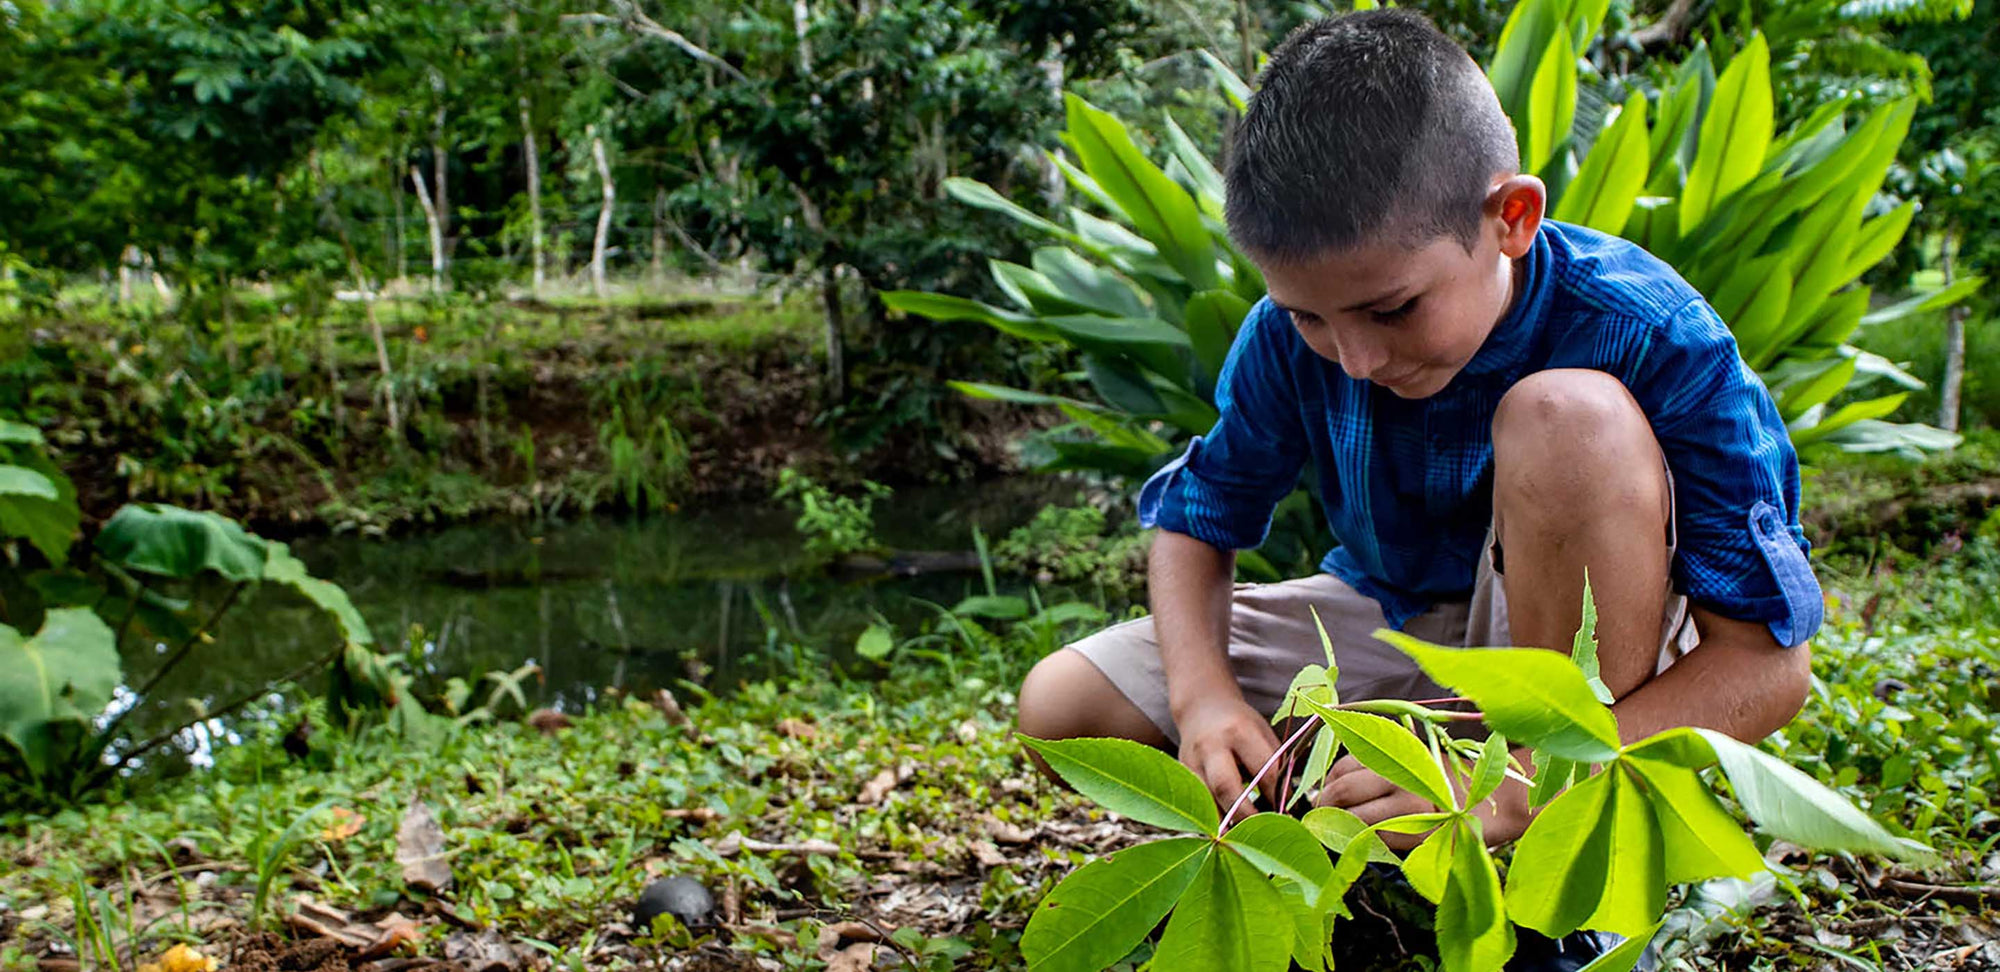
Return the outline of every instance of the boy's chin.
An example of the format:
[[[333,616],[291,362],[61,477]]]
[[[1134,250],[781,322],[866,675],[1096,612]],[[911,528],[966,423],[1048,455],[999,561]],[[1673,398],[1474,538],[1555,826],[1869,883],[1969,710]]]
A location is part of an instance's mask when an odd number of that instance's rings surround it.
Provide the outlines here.
[[[1408,400],[1419,400],[1432,397],[1446,388],[1456,373],[1455,371],[1441,374],[1427,371],[1412,376],[1397,383],[1373,382],[1379,386],[1401,398]]]

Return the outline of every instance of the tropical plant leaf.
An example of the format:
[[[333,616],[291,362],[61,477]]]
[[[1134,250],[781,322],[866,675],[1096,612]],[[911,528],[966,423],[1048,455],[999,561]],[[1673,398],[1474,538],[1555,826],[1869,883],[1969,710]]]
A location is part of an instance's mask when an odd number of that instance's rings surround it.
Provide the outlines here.
[[[13,465],[38,474],[55,488],[55,498],[36,495],[0,493],[0,537],[23,537],[53,566],[60,567],[67,563],[68,552],[77,534],[81,519],[73,483],[39,448],[8,450],[13,452]],[[27,426],[18,426],[39,436],[39,432]],[[25,439],[27,433],[15,433]]]
[[[1175,159],[1181,162],[1195,187],[1194,194],[1198,205],[1207,216],[1219,220],[1225,217],[1223,203],[1225,192],[1223,177],[1205,153],[1201,151],[1170,114],[1163,113],[1168,135],[1168,145]]]
[[[1897,860],[1918,861],[1933,859],[1936,853],[1922,843],[1895,836],[1850,802],[1792,766],[1720,732],[1697,727],[1696,731],[1711,747],[1740,804],[1761,831],[1813,850],[1880,854]]]
[[[188,510],[165,504],[129,504],[120,508],[99,532],[94,542],[101,556],[124,569],[179,579],[189,578],[211,571],[231,581],[244,582],[262,579],[266,562],[265,542],[234,521],[213,512]]]
[[[1089,738],[1042,740],[1021,736],[1022,741],[1043,758],[1050,768],[1082,795],[1109,810],[1144,823],[1170,830],[1217,835],[1220,821],[1219,811],[1205,784],[1188,769],[1161,751],[1127,739]]]
[[[1141,236],[1156,244],[1162,256],[1198,290],[1212,289],[1218,280],[1213,242],[1193,197],[1142,154],[1121,122],[1073,94],[1065,94],[1069,137],[1084,169],[1128,217]]]
[[[0,444],[25,445],[39,447],[45,445],[45,439],[40,429],[35,426],[0,418]]]
[[[1020,949],[1030,969],[1051,972],[1097,972],[1124,957],[1146,937],[1188,889],[1198,873],[1215,854],[1209,841],[1184,837],[1154,841],[1125,848],[1074,871],[1040,902],[1020,939]]]
[[[1620,233],[1630,219],[1631,211],[1647,180],[1648,146],[1645,122],[1646,104],[1644,94],[1635,92],[1627,101],[1616,118],[1592,148],[1579,173],[1555,206],[1555,218],[1612,234]]]
[[[32,638],[23,638],[17,630],[0,623],[0,738],[15,748],[32,775],[42,779],[54,775],[65,756],[58,748],[59,723],[86,730],[109,703],[122,674],[114,633],[90,608],[74,607],[46,611],[41,629]]]
[[[1514,922],[1557,939],[1581,927],[1603,898],[1610,862],[1612,816],[1609,812],[1613,773],[1599,773],[1564,792],[1540,811],[1516,846],[1506,879],[1505,902]]]
[[[1184,314],[1186,329],[1195,356],[1211,383],[1219,375],[1240,326],[1251,309],[1251,303],[1228,291],[1212,290],[1198,293],[1189,299]]]
[[[1210,854],[1175,908],[1150,966],[1163,972],[1175,970],[1226,970],[1249,972],[1283,972],[1288,968],[1295,934],[1274,934],[1266,927],[1251,928],[1246,917],[1274,918],[1285,913],[1286,905],[1276,889],[1239,854],[1225,848]]]
[[[1462,831],[1456,818],[1434,830],[1403,860],[1403,872],[1411,887],[1432,904],[1441,904],[1446,893],[1456,853],[1456,844],[1461,841]]]
[[[1698,149],[1681,200],[1679,225],[1682,236],[1689,233],[1733,192],[1751,180],[1762,167],[1772,135],[1774,113],[1768,45],[1759,32],[1733,58],[1717,84],[1714,98],[1701,124]]]
[[[1508,741],[1501,733],[1491,733],[1483,746],[1480,758],[1475,763],[1468,782],[1466,803],[1468,807],[1474,807],[1492,795],[1504,781],[1510,753]]]
[[[887,626],[878,623],[870,625],[857,639],[855,649],[857,655],[868,660],[880,662],[889,656],[894,649],[894,635]]]
[[[60,499],[56,484],[46,476],[32,469],[10,464],[0,464],[0,495],[22,496],[52,501]]]
[[[1430,645],[1400,632],[1382,630],[1375,635],[1412,657],[1432,679],[1479,704],[1487,724],[1517,743],[1572,759],[1599,763],[1615,757],[1620,745],[1616,721],[1609,709],[1597,700],[1581,670],[1563,654],[1543,649],[1453,649]]]
[[[1444,809],[1455,809],[1452,791],[1432,753],[1413,733],[1395,721],[1372,714],[1323,708],[1319,713],[1338,733],[1342,743],[1359,762],[1398,786]]]
[[[1578,972],[1632,972],[1644,957],[1660,926],[1657,924],[1645,934],[1626,937],[1625,941],[1594,959]]]
[[[1334,807],[1317,807],[1307,813],[1301,822],[1308,832],[1327,849],[1343,855],[1354,846],[1357,839],[1370,833],[1369,827],[1350,811]],[[1401,860],[1377,839],[1362,849],[1361,854],[1367,861],[1395,864]]]
[[[332,617],[338,625],[344,638],[351,644],[371,645],[374,640],[367,624],[342,588],[330,582],[312,577],[307,573],[304,563],[291,554],[287,545],[277,541],[264,541],[267,556],[262,575],[263,580],[291,588]]]
[[[1516,944],[1514,932],[1504,907],[1500,878],[1473,820],[1467,818],[1452,825],[1461,832],[1454,842],[1453,859],[1435,921],[1442,965],[1452,972],[1499,972],[1513,955]]]
[[[1722,877],[1747,878],[1767,868],[1764,860],[1746,833],[1724,809],[1693,769],[1633,757],[1625,763],[1642,777],[1662,839],[1665,881],[1673,886]]]
[[[1281,877],[1299,884],[1304,891],[1308,905],[1317,905],[1320,892],[1332,876],[1332,863],[1320,841],[1299,821],[1287,815],[1267,812],[1251,816],[1228,830],[1223,837],[1223,842],[1240,853],[1252,865],[1265,874]]]
[[[914,291],[886,291],[878,294],[885,306],[900,313],[912,314],[942,322],[970,321],[983,323],[1011,336],[1032,341],[1057,341],[1057,334],[1033,316],[1003,309],[965,298]]]
[[[1067,247],[1039,247],[1033,254],[1032,265],[1064,299],[1096,313],[1117,317],[1142,317],[1149,314],[1149,309],[1138,289],[1115,273],[1098,266]]]
[[[1611,705],[1614,699],[1608,687],[1602,680],[1596,635],[1597,613],[1589,571],[1585,569],[1581,621],[1573,639],[1571,658],[1583,675],[1595,698],[1604,705]]]
[[[1559,29],[1550,31],[1543,55],[1538,62],[1530,85],[1525,117],[1526,123],[1521,133],[1523,162],[1528,172],[1542,172],[1568,141],[1577,101],[1576,60],[1569,33]]]
[[[1583,927],[1631,936],[1642,934],[1654,924],[1665,910],[1667,889],[1662,835],[1646,797],[1625,767],[1614,765],[1599,776],[1610,778],[1611,792],[1607,808],[1609,846],[1606,854],[1607,868],[1603,895]]]

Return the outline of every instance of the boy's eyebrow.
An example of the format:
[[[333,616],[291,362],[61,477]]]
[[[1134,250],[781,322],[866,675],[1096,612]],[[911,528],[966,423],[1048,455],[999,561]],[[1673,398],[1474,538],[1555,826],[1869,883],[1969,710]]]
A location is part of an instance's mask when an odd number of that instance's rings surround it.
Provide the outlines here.
[[[1343,312],[1355,312],[1364,310],[1372,306],[1382,304],[1406,289],[1406,285],[1400,285],[1390,289],[1373,298],[1355,303],[1345,308]]]

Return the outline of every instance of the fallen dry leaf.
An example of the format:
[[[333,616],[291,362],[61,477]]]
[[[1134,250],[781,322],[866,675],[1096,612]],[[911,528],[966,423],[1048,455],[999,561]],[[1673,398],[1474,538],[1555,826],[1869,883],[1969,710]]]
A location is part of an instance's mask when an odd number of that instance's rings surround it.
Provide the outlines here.
[[[336,806],[332,811],[333,821],[323,830],[322,839],[331,842],[338,842],[354,835],[359,832],[366,820],[364,816],[350,809]]]
[[[818,947],[822,957],[839,950],[849,944],[859,942],[875,943],[883,941],[886,936],[885,931],[873,924],[855,921],[840,921],[823,926],[819,934]]]
[[[777,731],[782,735],[789,738],[803,740],[816,738],[818,734],[818,728],[811,723],[796,718],[788,717],[777,723]]]
[[[444,944],[444,956],[449,961],[456,962],[468,972],[510,972],[521,964],[521,958],[503,936],[490,928],[476,934],[460,932],[449,935]]]
[[[405,883],[414,889],[428,893],[435,893],[449,886],[452,880],[451,866],[445,855],[444,835],[430,808],[421,799],[413,799],[399,827],[397,858]]]
[[[879,946],[868,943],[856,943],[828,957],[827,972],[870,972],[874,967],[873,963]]]
[[[1014,824],[1003,821],[988,814],[983,821],[985,831],[996,841],[1003,844],[1023,844],[1031,842],[1035,834]]]
[[[955,731],[957,737],[962,744],[969,745],[976,741],[979,735],[979,728],[976,722],[970,719],[966,719],[957,725]]]
[[[982,840],[973,842],[971,849],[975,860],[981,865],[987,867],[999,867],[1009,864],[1010,860],[991,842]]]
[[[662,816],[668,819],[679,819],[691,821],[697,824],[705,824],[714,822],[722,817],[719,812],[707,807],[696,807],[694,808],[667,808],[662,811]]]
[[[671,691],[665,688],[656,689],[652,697],[652,703],[662,714],[668,723],[689,730],[693,728],[692,720],[687,716]]]
[[[863,805],[876,805],[882,803],[890,792],[894,790],[899,781],[897,771],[892,768],[885,768],[864,784],[856,798],[856,802]]]
[[[542,708],[534,711],[526,717],[526,723],[545,735],[554,735],[559,732],[571,728],[572,720],[565,714],[552,708]]]
[[[416,945],[422,943],[423,935],[416,922],[399,914],[392,913],[372,925],[377,934],[360,950],[359,958],[366,960],[385,956],[406,944]]]
[[[296,909],[285,918],[288,925],[296,931],[317,938],[329,938],[355,949],[363,948],[374,939],[366,924],[356,925],[347,912],[302,896],[296,902]]]

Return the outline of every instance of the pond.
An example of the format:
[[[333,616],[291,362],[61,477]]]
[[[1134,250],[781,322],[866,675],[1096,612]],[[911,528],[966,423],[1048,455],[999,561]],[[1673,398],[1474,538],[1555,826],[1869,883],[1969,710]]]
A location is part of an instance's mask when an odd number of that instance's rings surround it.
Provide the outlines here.
[[[574,711],[600,699],[607,687],[641,695],[688,679],[716,692],[802,664],[824,664],[825,654],[794,659],[790,645],[815,645],[853,669],[852,645],[869,624],[885,619],[905,634],[966,596],[986,593],[971,535],[975,526],[996,541],[1046,505],[1077,502],[1077,487],[1047,478],[1023,478],[983,484],[905,489],[875,506],[876,537],[894,551],[943,553],[914,576],[883,570],[820,570],[806,561],[790,507],[766,501],[642,518],[592,518],[563,523],[487,522],[385,539],[345,536],[303,537],[290,545],[314,574],[344,587],[385,651],[407,650],[429,685],[535,663],[541,672],[522,684],[529,706]],[[133,721],[148,732],[184,721],[201,705],[213,708],[325,656],[337,643],[333,624],[289,592],[270,588],[233,610],[207,645],[158,688]],[[126,661],[128,678],[137,684],[156,661],[143,650]],[[1025,593],[1027,580],[1000,576],[1002,593]],[[317,675],[305,683],[316,692],[325,680]]]

